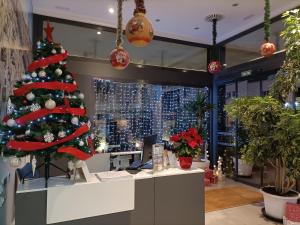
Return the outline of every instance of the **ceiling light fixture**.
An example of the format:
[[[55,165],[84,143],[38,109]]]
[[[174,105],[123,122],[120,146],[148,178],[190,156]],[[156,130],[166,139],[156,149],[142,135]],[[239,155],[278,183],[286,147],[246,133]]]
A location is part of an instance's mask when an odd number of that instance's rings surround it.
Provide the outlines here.
[[[194,27],[194,30],[199,30],[201,28],[197,27]]]
[[[237,3],[232,4],[233,7],[236,7],[240,5]]]
[[[160,19],[155,19],[156,22],[160,22]]]
[[[110,7],[108,10],[108,11],[110,14],[114,14],[115,11],[114,8]]]
[[[103,33],[101,31],[97,31],[97,35],[101,35]]]

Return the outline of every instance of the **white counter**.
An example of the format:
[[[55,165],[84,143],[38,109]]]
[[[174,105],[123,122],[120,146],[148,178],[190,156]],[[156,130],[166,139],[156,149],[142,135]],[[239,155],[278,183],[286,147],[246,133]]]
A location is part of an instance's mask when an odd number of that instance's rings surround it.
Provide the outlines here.
[[[44,178],[26,181],[18,186],[17,194],[23,194],[27,192],[47,191],[47,216],[46,218],[47,224],[51,224],[73,220],[122,212],[127,211],[135,210],[135,180],[149,179],[151,178],[171,176],[199,173],[203,173],[204,171],[198,168],[192,168],[188,170],[183,170],[179,168],[170,168],[162,171],[153,173],[152,170],[144,170],[134,175],[129,174],[125,171],[115,172],[117,171],[104,172],[92,174],[90,182],[75,183],[63,177],[53,177],[48,180],[48,188],[44,188],[45,182]]]

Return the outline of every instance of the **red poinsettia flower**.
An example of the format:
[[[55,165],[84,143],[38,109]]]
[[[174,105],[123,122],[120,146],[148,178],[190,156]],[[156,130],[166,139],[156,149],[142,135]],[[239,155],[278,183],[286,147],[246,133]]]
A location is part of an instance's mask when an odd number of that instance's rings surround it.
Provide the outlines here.
[[[196,141],[192,140],[193,141],[188,142],[188,144],[192,149],[196,149],[194,148],[198,147],[198,143]]]
[[[178,142],[180,140],[180,136],[178,135],[172,135],[170,138],[170,140],[174,142]]]
[[[197,129],[193,128],[189,128],[188,131],[188,133],[194,136],[198,135],[198,133]]]
[[[202,143],[200,144],[204,143],[204,141],[201,136],[197,135],[196,137],[195,135],[195,139],[198,143]]]

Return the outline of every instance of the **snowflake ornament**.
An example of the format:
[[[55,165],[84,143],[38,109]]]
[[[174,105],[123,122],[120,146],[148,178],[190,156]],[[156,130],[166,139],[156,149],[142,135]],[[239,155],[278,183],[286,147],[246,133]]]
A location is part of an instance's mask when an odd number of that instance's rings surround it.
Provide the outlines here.
[[[52,133],[48,132],[44,135],[44,141],[48,143],[52,142],[54,139],[54,135]]]
[[[30,106],[30,111],[33,112],[37,111],[42,108],[41,107],[38,103],[37,103],[35,103]]]
[[[66,132],[64,131],[59,131],[58,134],[59,139],[60,138],[64,138],[66,136]]]

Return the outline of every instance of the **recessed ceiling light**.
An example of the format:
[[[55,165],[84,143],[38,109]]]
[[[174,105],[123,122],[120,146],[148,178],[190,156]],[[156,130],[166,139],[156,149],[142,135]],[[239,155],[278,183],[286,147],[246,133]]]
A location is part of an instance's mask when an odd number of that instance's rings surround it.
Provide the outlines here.
[[[138,64],[137,67],[139,68],[143,68],[143,65],[142,64]]]
[[[235,7],[239,6],[239,3],[236,3],[232,4],[233,7]]]
[[[157,19],[154,21],[159,22],[160,22],[160,19]]]
[[[194,27],[194,30],[199,30],[199,27]]]
[[[115,11],[114,8],[110,7],[108,10],[110,14],[114,14]]]
[[[101,35],[103,33],[101,31],[97,31],[97,35]]]

